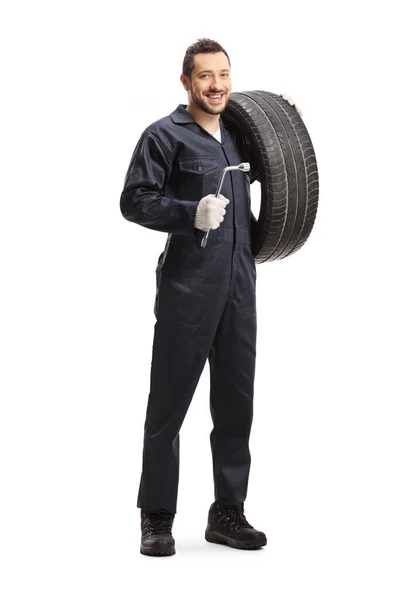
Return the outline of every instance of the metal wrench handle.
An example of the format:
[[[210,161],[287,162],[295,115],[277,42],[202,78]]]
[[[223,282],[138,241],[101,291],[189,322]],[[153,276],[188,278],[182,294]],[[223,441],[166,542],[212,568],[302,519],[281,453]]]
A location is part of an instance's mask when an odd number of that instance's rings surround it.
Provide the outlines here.
[[[226,173],[229,168],[230,167],[225,167],[222,171],[220,175],[219,181],[215,195],[217,198],[219,194],[222,187],[223,181]],[[201,247],[205,247],[207,243],[209,233],[210,229],[208,229],[206,233],[203,237],[201,241]]]
[[[221,173],[220,176],[217,188],[215,195],[217,198],[220,193],[225,175],[228,170],[233,170],[250,171],[250,163],[242,163],[237,166],[229,166],[224,168]],[[201,248],[206,246],[210,229],[208,229],[203,237],[201,241]]]

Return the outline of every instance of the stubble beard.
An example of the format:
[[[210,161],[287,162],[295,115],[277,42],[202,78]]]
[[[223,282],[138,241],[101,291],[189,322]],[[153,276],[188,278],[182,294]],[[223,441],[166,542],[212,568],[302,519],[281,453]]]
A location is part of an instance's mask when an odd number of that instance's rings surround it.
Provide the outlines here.
[[[228,92],[224,96],[224,105],[221,107],[216,107],[214,108],[209,106],[200,94],[199,95],[194,87],[191,84],[190,87],[192,102],[195,104],[205,112],[212,115],[217,115],[223,113],[228,103],[227,99],[229,96]]]

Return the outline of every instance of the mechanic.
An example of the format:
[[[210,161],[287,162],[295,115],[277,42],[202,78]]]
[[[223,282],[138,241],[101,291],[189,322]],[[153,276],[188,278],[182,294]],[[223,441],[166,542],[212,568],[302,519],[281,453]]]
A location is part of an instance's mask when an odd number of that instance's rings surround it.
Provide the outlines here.
[[[266,535],[250,525],[244,515],[244,503],[247,493],[250,465],[249,439],[253,416],[253,397],[256,355],[256,269],[251,247],[250,225],[251,221],[250,185],[258,176],[255,159],[244,135],[221,117],[231,95],[231,73],[229,56],[219,43],[204,37],[188,47],[184,58],[181,81],[188,95],[188,105],[181,104],[169,115],[154,122],[144,130],[133,152],[120,200],[120,209],[125,219],[154,230],[168,233],[165,247],[159,258],[156,270],[155,318],[150,384],[144,431],[143,462],[137,504],[141,511],[141,553],[152,556],[175,555],[175,541],[172,535],[172,526],[177,507],[179,471],[179,432],[207,360],[210,368],[210,408],[213,425],[210,438],[212,456],[215,500],[210,506],[205,536],[207,541],[242,549],[257,548],[267,544]],[[227,166],[236,165],[249,161],[251,172],[227,171],[219,197],[215,196],[221,171]],[[201,240],[210,229],[206,247],[201,247]]]

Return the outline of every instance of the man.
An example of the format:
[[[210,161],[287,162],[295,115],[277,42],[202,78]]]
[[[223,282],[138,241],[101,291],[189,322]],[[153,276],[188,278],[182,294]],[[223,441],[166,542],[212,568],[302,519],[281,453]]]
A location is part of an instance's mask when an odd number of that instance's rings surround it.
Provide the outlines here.
[[[250,227],[251,220],[250,185],[257,177],[256,163],[244,135],[221,118],[231,93],[230,59],[219,43],[202,38],[187,49],[180,79],[188,95],[188,105],[181,104],[169,115],[149,125],[142,134],[132,156],[120,201],[121,212],[126,219],[151,229],[168,233],[165,249],[159,257],[156,273],[155,323],[150,386],[144,431],[143,463],[137,505],[141,510],[141,553],[148,555],[175,555],[175,544],[171,530],[176,511],[179,471],[179,432],[207,359],[210,367],[210,409],[214,427],[210,435],[213,464],[215,502],[209,508],[206,540],[242,549],[262,547],[267,543],[265,534],[250,525],[244,515],[250,465],[249,439],[253,415],[253,395],[256,353],[256,270],[251,248]],[[247,161],[251,166],[251,172],[231,171],[227,173],[219,197],[215,196],[221,169]],[[210,229],[207,245],[201,248],[201,240]]]

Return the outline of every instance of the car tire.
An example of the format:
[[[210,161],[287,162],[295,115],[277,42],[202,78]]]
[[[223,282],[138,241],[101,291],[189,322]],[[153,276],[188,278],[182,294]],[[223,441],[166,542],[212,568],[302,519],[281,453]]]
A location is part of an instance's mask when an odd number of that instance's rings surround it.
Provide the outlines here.
[[[319,183],[317,163],[313,146],[307,130],[296,109],[279,95],[269,92],[256,90],[236,93],[232,93],[222,118],[241,131],[250,147],[252,161],[256,162],[261,190],[260,214],[257,220],[251,213],[251,232],[252,252],[256,263],[281,259],[293,254],[301,248],[309,237],[315,221],[318,205]]]

